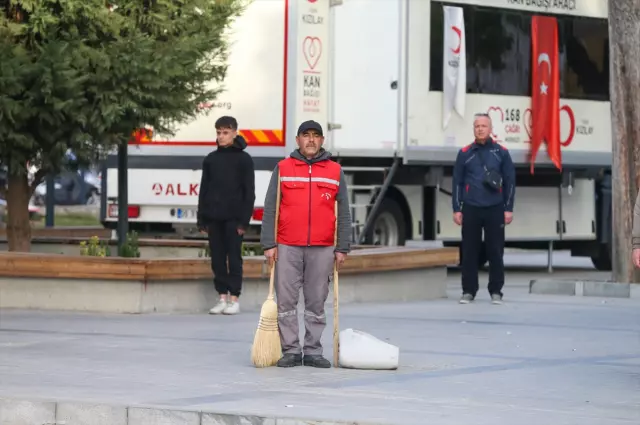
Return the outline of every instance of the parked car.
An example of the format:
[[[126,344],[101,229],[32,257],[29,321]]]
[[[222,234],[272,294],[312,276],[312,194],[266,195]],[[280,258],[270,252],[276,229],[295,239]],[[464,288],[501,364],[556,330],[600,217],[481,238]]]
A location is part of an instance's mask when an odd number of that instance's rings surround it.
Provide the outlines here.
[[[54,205],[92,205],[100,203],[100,174],[87,170],[81,170],[77,172],[64,172],[54,178]],[[33,202],[35,205],[42,206],[46,205],[46,181],[36,187],[33,196]]]

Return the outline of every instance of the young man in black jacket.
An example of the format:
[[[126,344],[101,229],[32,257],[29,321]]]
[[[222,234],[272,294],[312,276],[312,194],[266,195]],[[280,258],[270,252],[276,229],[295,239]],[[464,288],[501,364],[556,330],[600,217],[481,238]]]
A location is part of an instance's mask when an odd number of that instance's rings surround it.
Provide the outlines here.
[[[208,235],[215,289],[220,295],[219,302],[210,310],[210,314],[238,314],[240,308],[238,300],[241,293],[243,273],[242,246],[243,236],[249,225],[253,212],[255,197],[255,177],[253,160],[245,150],[247,144],[244,138],[237,134],[238,126],[236,119],[225,115],[215,122],[218,148],[207,155],[203,162],[198,205],[198,228]]]

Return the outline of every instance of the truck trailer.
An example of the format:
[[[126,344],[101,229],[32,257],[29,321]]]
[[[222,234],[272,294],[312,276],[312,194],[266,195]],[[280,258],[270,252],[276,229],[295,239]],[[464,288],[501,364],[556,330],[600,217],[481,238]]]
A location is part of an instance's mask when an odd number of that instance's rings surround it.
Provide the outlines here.
[[[214,121],[223,114],[236,117],[255,163],[256,201],[249,238],[259,235],[265,194],[274,165],[296,148],[295,131],[301,120],[314,119],[325,126],[325,147],[343,167],[350,187],[354,243],[396,246],[411,241],[440,241],[449,247],[461,244],[461,229],[452,221],[452,170],[459,150],[473,142],[473,114],[489,113],[493,124],[492,137],[508,150],[517,168],[514,220],[506,229],[506,246],[527,249],[571,250],[572,255],[590,257],[596,269],[611,270],[611,180],[612,146],[609,92],[608,8],[606,0],[451,0],[253,0],[233,25],[230,34],[232,46],[222,95],[201,107],[209,113],[179,127],[173,138],[153,134],[149,140],[136,140],[129,145],[129,227],[140,232],[194,234],[202,158],[216,147]],[[532,174],[529,162],[531,119],[532,16],[552,16],[557,19],[562,170],[553,165],[543,144]],[[117,228],[117,156],[111,155],[103,165],[101,216],[104,227]],[[451,112],[445,107],[444,83],[448,65],[463,68],[462,106]],[[462,20],[453,25],[444,10],[450,7],[462,8]],[[443,124],[443,115],[451,117]]]

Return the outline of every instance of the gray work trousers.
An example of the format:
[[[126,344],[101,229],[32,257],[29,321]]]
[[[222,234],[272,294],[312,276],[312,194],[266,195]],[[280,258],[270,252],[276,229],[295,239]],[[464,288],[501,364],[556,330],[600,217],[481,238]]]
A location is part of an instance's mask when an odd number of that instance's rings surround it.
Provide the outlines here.
[[[314,246],[310,247],[292,246],[278,244],[278,260],[276,264],[276,279],[275,286],[278,309],[278,319],[279,331],[283,354],[292,353],[310,355],[322,355],[321,336],[326,326],[325,303],[329,293],[329,278],[333,271],[334,257],[334,246]],[[302,289],[304,298],[304,323],[305,327],[304,348],[300,347],[297,304],[299,300],[300,289]]]

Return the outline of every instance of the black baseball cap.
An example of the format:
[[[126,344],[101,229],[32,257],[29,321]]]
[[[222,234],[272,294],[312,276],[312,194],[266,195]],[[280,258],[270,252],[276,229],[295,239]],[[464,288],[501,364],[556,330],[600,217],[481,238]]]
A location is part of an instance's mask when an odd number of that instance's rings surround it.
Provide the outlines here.
[[[311,120],[309,120],[304,122],[299,126],[297,134],[299,135],[309,130],[313,130],[317,131],[322,137],[323,133],[322,127],[318,122]]]

